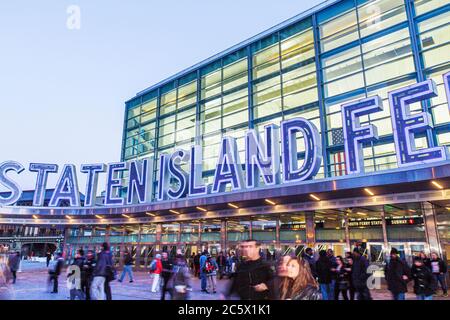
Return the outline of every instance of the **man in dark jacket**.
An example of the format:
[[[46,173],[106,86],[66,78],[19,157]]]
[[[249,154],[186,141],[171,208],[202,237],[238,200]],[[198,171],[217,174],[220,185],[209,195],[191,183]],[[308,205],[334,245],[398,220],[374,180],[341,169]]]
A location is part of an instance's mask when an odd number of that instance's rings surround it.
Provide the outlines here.
[[[93,281],[91,285],[91,298],[95,300],[105,300],[106,295],[105,288],[106,284],[113,279],[114,275],[114,270],[113,266],[112,255],[109,249],[109,244],[105,242],[102,245],[102,251],[98,255],[97,262],[95,268],[93,272]]]
[[[331,288],[332,276],[332,263],[327,254],[325,250],[321,250],[319,253],[319,258],[316,264],[316,272],[322,295],[323,300],[333,300],[334,293]]]
[[[8,258],[8,266],[11,272],[13,277],[13,282],[11,283],[15,284],[16,282],[16,274],[19,268],[20,264],[20,252],[16,251],[18,252],[11,253]]]
[[[81,288],[85,295],[86,299],[87,300],[91,300],[90,289],[91,291],[91,285],[93,278],[93,274],[96,264],[95,256],[93,251],[90,249],[87,253],[86,258],[83,263],[82,269],[81,272]]]
[[[133,273],[132,269],[133,265],[133,259],[128,251],[126,251],[125,253],[124,251],[123,266],[123,271],[121,276],[119,280],[117,281],[122,282],[124,279],[126,274],[128,274],[130,279],[129,282],[132,283],[133,281]]]
[[[369,264],[367,260],[361,253],[358,248],[354,248],[353,253],[353,262],[351,266],[351,280],[358,300],[372,300],[369,290],[367,286],[367,280],[369,276],[367,273],[367,269]]]
[[[316,261],[315,261],[313,249],[308,247],[305,250],[303,257],[308,263],[310,267],[312,274],[314,278],[317,278],[316,267]]]
[[[235,293],[239,296],[241,300],[262,300],[273,299],[275,296],[273,285],[273,273],[269,265],[261,259],[259,252],[259,244],[253,239],[243,241],[240,245],[243,259],[243,262],[237,266],[236,274],[233,278],[231,286],[229,290],[226,294],[228,297]]]
[[[80,300],[85,300],[85,295],[81,287],[81,285],[83,274],[83,267],[85,259],[84,254],[84,250],[80,249],[77,253],[73,262],[72,265],[78,267],[79,271],[79,279],[76,278],[77,276],[76,272],[77,273],[74,269],[69,267],[69,270],[67,275],[68,281],[71,281],[72,285],[70,289],[70,300],[74,300],[77,296]],[[75,279],[71,279],[74,275]]]
[[[434,294],[436,289],[436,282],[435,278],[429,268],[425,265],[423,260],[419,257],[415,257],[414,260],[413,265],[411,269],[411,277],[414,281],[414,292],[419,300],[432,300]]]
[[[405,262],[399,258],[398,254],[398,250],[396,248],[392,248],[390,255],[390,260],[385,269],[385,278],[387,282],[389,291],[391,291],[394,300],[405,300],[405,294],[407,291],[407,283],[410,277],[410,272],[409,268]]]
[[[219,274],[219,278],[220,280],[221,278],[222,280],[226,265],[226,258],[222,251],[221,251],[218,256],[217,258],[218,270]]]
[[[50,292],[53,293],[58,293],[58,278],[61,272],[62,268],[64,264],[64,260],[62,257],[61,253],[56,253],[55,258],[49,265],[49,283],[53,281],[53,291]]]
[[[193,260],[194,268],[194,276],[200,278],[200,252],[199,252],[194,256]]]
[[[167,252],[163,252],[161,261],[163,270],[162,271],[161,275],[163,279],[163,284],[161,296],[161,300],[165,300],[165,296],[166,292],[170,292],[169,288],[168,287],[168,283],[172,275],[173,263],[171,259],[169,257]]]

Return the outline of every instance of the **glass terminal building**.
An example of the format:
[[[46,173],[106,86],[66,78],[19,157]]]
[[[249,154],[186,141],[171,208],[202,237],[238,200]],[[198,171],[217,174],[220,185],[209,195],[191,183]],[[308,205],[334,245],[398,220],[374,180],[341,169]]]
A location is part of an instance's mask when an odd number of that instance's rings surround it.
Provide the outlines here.
[[[437,165],[406,168],[398,167],[388,96],[389,92],[429,79],[437,84],[438,97],[411,104],[411,114],[426,111],[431,114],[432,127],[414,136],[416,149],[438,146],[450,147],[450,115],[442,75],[450,71],[450,0],[329,0],[276,26],[232,47],[142,91],[126,102],[121,161],[154,157],[154,174],[158,177],[159,155],[181,148],[188,150],[193,145],[201,146],[203,153],[203,181],[211,184],[222,137],[236,137],[240,159],[245,159],[245,132],[254,128],[263,134],[265,125],[297,117],[308,119],[318,128],[322,145],[322,162],[319,172],[313,179],[299,185],[267,188],[158,203],[136,209],[129,208],[105,210],[112,217],[106,222],[106,215],[87,215],[79,224],[64,218],[48,222],[62,228],[65,235],[63,248],[70,258],[78,248],[98,248],[105,239],[110,242],[117,257],[126,249],[134,253],[136,268],[147,268],[155,252],[165,250],[174,253],[180,248],[188,255],[208,247],[213,255],[220,251],[235,250],[240,240],[250,238],[260,241],[266,258],[271,259],[278,254],[293,252],[300,255],[306,247],[332,248],[338,256],[356,246],[363,247],[372,262],[382,262],[390,247],[396,247],[407,260],[418,251],[436,251],[450,260],[450,162]],[[341,105],[345,103],[379,94],[385,106],[383,111],[360,117],[361,125],[373,124],[378,128],[379,140],[363,144],[364,175],[347,176]],[[300,163],[305,156],[304,144],[299,141],[297,150]]]

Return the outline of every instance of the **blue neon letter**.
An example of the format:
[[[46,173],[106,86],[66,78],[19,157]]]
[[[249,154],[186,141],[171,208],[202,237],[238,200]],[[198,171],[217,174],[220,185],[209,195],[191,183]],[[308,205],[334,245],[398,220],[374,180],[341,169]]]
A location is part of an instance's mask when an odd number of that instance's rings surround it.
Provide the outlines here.
[[[121,196],[117,197],[117,192],[116,188],[121,187],[121,179],[117,177],[120,171],[124,171],[128,169],[128,162],[119,162],[113,163],[108,164],[107,180],[106,187],[105,206],[110,205],[124,205],[124,200]]]
[[[58,170],[58,165],[56,164],[32,163],[30,163],[29,170],[31,172],[38,172],[36,183],[34,195],[33,200],[33,206],[42,206],[44,202],[45,191],[48,177],[48,173],[56,173]]]
[[[10,189],[11,193],[8,197],[0,197],[0,206],[5,206],[13,204],[19,200],[22,194],[22,190],[18,184],[7,176],[8,171],[14,171],[19,174],[24,171],[24,167],[20,163],[13,161],[8,161],[0,164],[0,184],[1,184]]]
[[[49,204],[50,207],[58,206],[61,200],[68,200],[70,206],[80,206],[80,198],[77,179],[75,167],[74,165],[69,164],[64,166],[60,177],[57,183]]]
[[[225,192],[226,184],[231,183],[232,190],[240,190],[244,184],[243,180],[242,169],[239,159],[237,148],[236,139],[232,137],[223,137],[221,144],[221,148],[219,158],[217,162],[215,171],[213,187],[211,193]]]

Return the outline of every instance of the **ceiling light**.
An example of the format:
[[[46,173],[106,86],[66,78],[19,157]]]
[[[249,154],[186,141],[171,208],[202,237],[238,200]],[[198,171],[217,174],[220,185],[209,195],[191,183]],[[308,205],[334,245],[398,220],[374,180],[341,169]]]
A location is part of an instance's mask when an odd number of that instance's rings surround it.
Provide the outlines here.
[[[103,217],[99,215],[94,215],[99,219],[103,219]]]
[[[228,203],[229,206],[236,209],[238,209],[240,208],[236,205],[232,203]]]
[[[444,189],[444,187],[442,185],[435,181],[431,181],[432,184],[436,186],[436,187],[440,189]]]
[[[175,214],[178,214],[179,216],[180,212],[173,210],[168,210],[171,212]]]
[[[370,189],[366,188],[364,188],[364,191],[369,194],[369,195],[374,196],[374,194]]]
[[[156,214],[148,212],[146,212],[146,216],[147,215],[154,217],[156,216]]]
[[[310,197],[314,199],[315,200],[320,201],[321,199],[315,195],[314,194],[310,194]]]
[[[197,207],[195,208],[203,212],[207,212],[208,210],[204,208],[200,207]]]
[[[272,205],[276,205],[276,203],[269,199],[265,199],[265,203],[266,202]]]

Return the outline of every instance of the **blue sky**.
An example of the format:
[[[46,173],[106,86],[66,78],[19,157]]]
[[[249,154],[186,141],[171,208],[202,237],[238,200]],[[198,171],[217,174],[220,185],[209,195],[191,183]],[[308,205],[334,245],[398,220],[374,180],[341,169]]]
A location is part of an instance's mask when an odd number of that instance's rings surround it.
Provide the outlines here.
[[[17,160],[27,168],[30,162],[58,163],[61,169],[63,164],[72,163],[78,167],[83,163],[111,162],[119,161],[123,126],[124,102],[145,88],[208,57],[273,26],[324,1],[320,0],[299,1],[289,0],[232,0],[124,1],[114,0],[30,1],[0,1],[0,161]],[[65,26],[70,15],[67,10],[72,4],[80,8],[80,29],[71,30]],[[35,175],[27,170],[18,176],[11,175],[25,189],[34,189]],[[50,174],[48,187],[53,187],[60,174]],[[79,173],[80,192],[84,192],[85,177]]]

